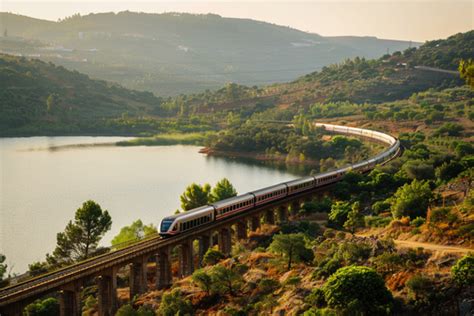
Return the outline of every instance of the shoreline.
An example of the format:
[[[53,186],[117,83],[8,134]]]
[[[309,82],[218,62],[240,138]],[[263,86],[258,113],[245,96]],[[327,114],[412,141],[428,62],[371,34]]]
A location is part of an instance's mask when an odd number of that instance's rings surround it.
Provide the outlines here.
[[[308,159],[301,160],[297,157],[291,158],[286,154],[269,154],[257,152],[243,152],[225,151],[217,150],[207,147],[205,147],[201,149],[200,148],[199,153],[204,154],[208,156],[221,157],[229,158],[231,159],[240,158],[256,160],[262,162],[274,162],[283,164],[298,165],[303,165],[310,166],[319,167],[319,161]]]

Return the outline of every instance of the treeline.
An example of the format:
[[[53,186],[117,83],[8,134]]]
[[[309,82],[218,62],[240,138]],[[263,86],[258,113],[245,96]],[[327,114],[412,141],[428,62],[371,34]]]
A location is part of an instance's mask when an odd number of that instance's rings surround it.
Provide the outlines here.
[[[290,125],[274,123],[269,123],[249,120],[239,125],[235,125],[221,132],[214,136],[210,137],[209,144],[210,148],[217,151],[230,152],[265,153],[270,157],[277,158],[281,156],[298,161],[303,162],[307,160],[319,161],[331,158],[333,160],[343,160],[347,162],[352,162],[367,157],[370,151],[359,139],[342,136],[340,135],[332,137],[330,141],[324,141],[322,138],[325,133],[321,130],[316,128],[307,120],[302,117],[295,117],[294,124]]]

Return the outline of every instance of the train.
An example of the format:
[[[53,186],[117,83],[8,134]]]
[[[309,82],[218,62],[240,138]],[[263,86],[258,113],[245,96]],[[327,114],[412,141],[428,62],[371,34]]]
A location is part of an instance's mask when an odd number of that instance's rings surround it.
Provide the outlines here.
[[[303,192],[310,191],[337,182],[348,172],[353,171],[364,173],[373,169],[376,165],[385,163],[397,156],[401,149],[399,140],[392,136],[381,132],[358,128],[330,124],[318,123],[314,123],[315,127],[322,128],[331,133],[344,134],[364,137],[390,145],[387,149],[374,157],[354,164],[347,165],[338,169],[319,174],[315,176],[308,176],[274,185],[216,202],[212,204],[196,208],[183,213],[177,214],[163,218],[159,226],[159,232],[162,237],[170,237],[208,224],[212,222],[221,220],[253,209]]]

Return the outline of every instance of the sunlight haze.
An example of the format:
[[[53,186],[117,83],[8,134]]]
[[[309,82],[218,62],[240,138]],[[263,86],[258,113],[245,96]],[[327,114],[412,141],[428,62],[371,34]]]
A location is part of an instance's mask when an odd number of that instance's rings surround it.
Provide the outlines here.
[[[422,42],[446,37],[459,32],[463,32],[473,29],[474,19],[474,1],[449,1],[445,0],[433,1],[301,1],[294,2],[286,1],[151,1],[50,1],[23,1],[1,0],[0,5],[0,11],[16,13],[41,19],[56,20],[77,13],[84,15],[89,13],[131,11],[154,13],[173,12],[204,13],[215,13],[226,17],[247,18],[288,26],[305,31],[327,36],[353,35],[358,36],[375,36],[379,38],[409,40]]]

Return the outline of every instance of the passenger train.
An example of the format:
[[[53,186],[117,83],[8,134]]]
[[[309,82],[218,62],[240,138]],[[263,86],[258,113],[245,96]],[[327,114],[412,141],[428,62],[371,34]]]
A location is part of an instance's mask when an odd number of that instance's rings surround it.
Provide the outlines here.
[[[375,165],[385,163],[398,155],[400,150],[400,143],[398,139],[389,135],[380,132],[357,128],[328,124],[315,123],[315,127],[324,128],[326,131],[335,133],[366,137],[389,145],[389,148],[384,151],[373,158],[314,176],[310,176],[271,186],[223,200],[182,213],[167,217],[162,220],[160,226],[160,235],[164,237],[172,236],[198,227],[214,221],[218,221],[233,215],[244,212],[262,205],[300,193],[322,187],[338,181],[349,171],[367,172],[373,169]]]

